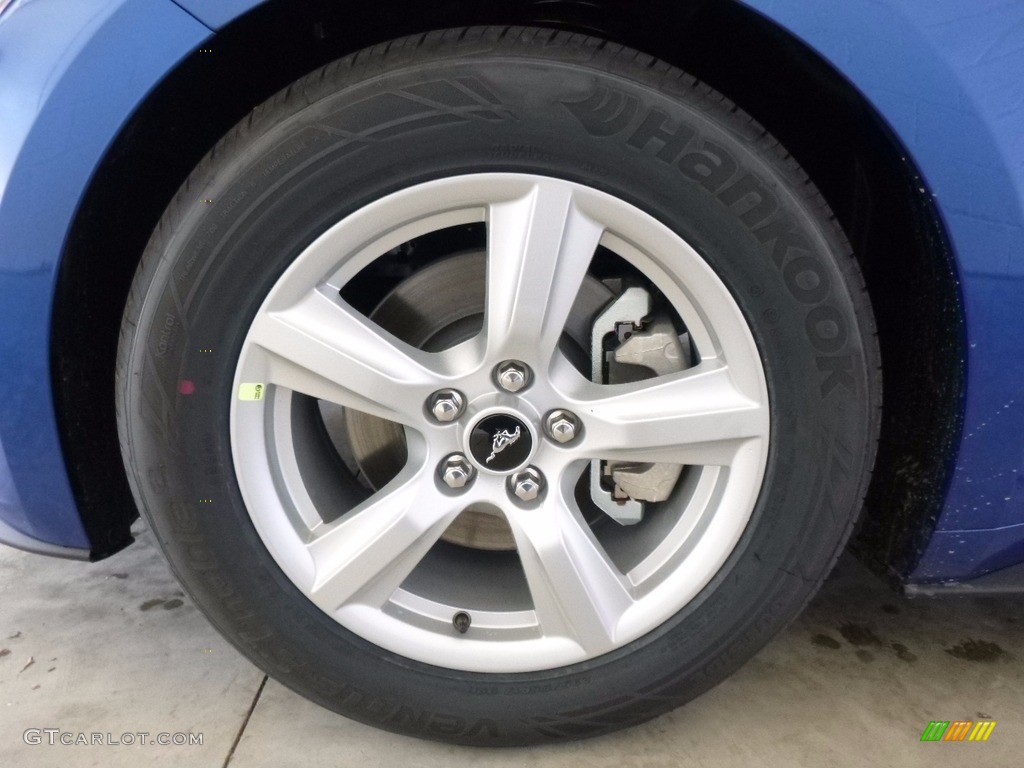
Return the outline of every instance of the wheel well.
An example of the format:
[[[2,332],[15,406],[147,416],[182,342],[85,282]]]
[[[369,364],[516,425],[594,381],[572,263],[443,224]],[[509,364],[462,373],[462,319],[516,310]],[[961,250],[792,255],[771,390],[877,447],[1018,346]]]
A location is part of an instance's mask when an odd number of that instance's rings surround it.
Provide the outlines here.
[[[69,235],[57,285],[51,342],[54,392],[65,457],[95,559],[109,555],[132,541],[128,527],[138,515],[121,462],[114,410],[114,363],[122,311],[139,258],[159,217],[190,171],[222,135],[258,104],[309,70],[368,45],[432,29],[479,24],[531,24],[594,34],[633,47],[675,64],[724,93],[771,131],[803,166],[828,200],[860,258],[878,321],[886,403],[876,469],[855,545],[864,558],[902,577],[911,570],[939,514],[959,439],[965,385],[963,311],[952,254],[935,206],[899,141],[854,87],[806,46],[758,14],[731,0],[448,0],[430,3],[319,0],[301,4],[272,0],[223,29],[175,69],[136,112],[113,143],[85,195]],[[659,24],[636,24],[641,5],[644,18],[659,18]]]

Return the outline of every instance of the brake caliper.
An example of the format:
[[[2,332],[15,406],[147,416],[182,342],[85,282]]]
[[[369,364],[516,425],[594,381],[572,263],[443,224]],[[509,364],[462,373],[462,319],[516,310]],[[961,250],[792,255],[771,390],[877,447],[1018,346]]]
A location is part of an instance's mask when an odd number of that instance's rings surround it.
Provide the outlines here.
[[[614,384],[633,382],[680,371],[690,366],[689,344],[677,332],[670,318],[663,311],[652,313],[652,296],[643,287],[628,287],[595,319],[591,344],[592,378],[597,383]],[[682,471],[682,465],[665,463],[640,463],[594,460],[591,466],[591,495],[596,505],[620,525],[632,525],[642,520],[645,502],[659,502],[668,499]]]

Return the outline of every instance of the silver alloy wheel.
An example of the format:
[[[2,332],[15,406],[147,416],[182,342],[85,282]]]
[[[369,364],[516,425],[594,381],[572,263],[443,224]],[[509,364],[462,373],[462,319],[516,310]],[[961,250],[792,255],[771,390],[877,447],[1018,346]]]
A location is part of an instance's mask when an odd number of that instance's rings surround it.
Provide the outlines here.
[[[696,251],[671,230],[629,203],[588,187],[554,178],[516,174],[476,174],[436,180],[398,191],[351,214],[312,243],[277,281],[252,322],[236,368],[230,426],[235,471],[248,512],[269,553],[303,594],[350,631],[390,651],[428,664],[475,672],[510,673],[554,668],[594,658],[643,636],[676,614],[708,583],[730,554],[747,524],[761,488],[768,452],[769,420],[767,389],[760,357],[747,323],[728,290]],[[438,353],[419,351],[388,334],[340,298],[340,288],[380,255],[426,233],[481,221],[487,225],[486,316],[481,334]],[[629,384],[597,385],[578,371],[557,347],[571,307],[598,245],[608,248],[652,280],[685,325],[700,362],[683,372]],[[294,392],[402,424],[409,458],[396,478],[342,515],[324,513],[322,468],[295,448]],[[413,588],[410,577],[460,512],[473,504],[499,508],[512,530],[529,594],[528,604],[502,605],[500,598],[471,611],[454,585],[450,596]],[[592,459],[683,464],[695,470],[685,475],[660,515],[616,532],[617,542],[600,543],[574,500],[574,488]],[[475,476],[462,488],[449,488],[437,468],[451,453],[473,456],[468,439],[475,423],[497,413],[523,423],[531,440],[527,463],[543,473],[544,491],[528,504],[508,492],[508,472],[495,472],[475,459]],[[582,426],[575,440],[564,445],[543,438],[544,415],[559,408],[575,414]],[[509,359],[529,365],[532,381],[520,393],[503,392],[495,382],[495,367]],[[436,421],[427,407],[434,392],[453,389],[466,397],[461,416],[448,424]],[[463,609],[473,617],[465,634],[452,625]]]

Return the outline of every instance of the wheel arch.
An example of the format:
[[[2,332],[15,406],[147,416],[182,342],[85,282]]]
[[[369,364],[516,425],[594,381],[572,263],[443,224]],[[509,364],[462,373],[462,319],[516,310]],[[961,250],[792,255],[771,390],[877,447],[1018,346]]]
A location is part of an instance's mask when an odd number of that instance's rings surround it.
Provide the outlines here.
[[[120,132],[95,173],[70,230],[58,277],[51,335],[51,369],[62,444],[81,514],[99,555],[96,541],[124,541],[136,512],[121,461],[113,407],[114,365],[121,314],[139,258],[162,212],[193,167],[237,121],[275,92],[322,63],[375,43],[436,28],[481,24],[534,24],[598,35],[640,49],[685,69],[740,104],[783,143],[820,187],[859,254],[878,320],[887,400],[902,407],[885,409],[877,468],[857,542],[866,558],[903,576],[910,572],[939,514],[959,441],[965,385],[963,311],[953,253],[938,210],[904,146],[860,92],[806,44],[749,8],[734,2],[645,0],[645,13],[664,19],[659,25],[636,25],[636,3],[617,0],[500,0],[422,4],[353,2],[294,5],[270,0],[222,27],[214,38],[181,62],[149,96]],[[920,387],[937,376],[949,378],[955,387]],[[840,138],[826,145],[819,139],[825,130]],[[737,44],[728,48],[715,44],[725,36]]]

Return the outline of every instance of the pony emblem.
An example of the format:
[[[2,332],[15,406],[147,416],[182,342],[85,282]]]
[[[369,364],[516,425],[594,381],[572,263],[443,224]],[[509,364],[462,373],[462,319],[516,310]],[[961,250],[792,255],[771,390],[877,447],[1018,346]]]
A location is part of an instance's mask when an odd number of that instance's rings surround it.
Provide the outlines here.
[[[510,432],[507,430],[500,430],[493,436],[492,451],[485,463],[489,463],[500,453],[510,445],[518,441],[521,435],[521,429],[517,426],[514,432]]]

